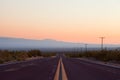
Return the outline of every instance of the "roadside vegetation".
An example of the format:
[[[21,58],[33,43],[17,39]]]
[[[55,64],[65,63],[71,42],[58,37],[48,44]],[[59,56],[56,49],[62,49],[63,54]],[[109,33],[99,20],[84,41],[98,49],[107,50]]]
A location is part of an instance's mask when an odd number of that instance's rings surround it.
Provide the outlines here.
[[[44,52],[43,54],[42,52],[42,57],[52,57],[56,56],[56,53],[52,52]]]
[[[26,60],[30,58],[41,57],[49,57],[57,55],[54,53],[43,53],[39,50],[35,50],[23,51],[12,51],[4,50],[0,50],[0,64],[7,62],[14,61],[22,61]]]
[[[81,53],[67,53],[65,54],[66,56],[72,58],[70,57],[74,58],[78,58],[82,57],[85,58],[89,58],[98,60],[105,61],[105,62],[108,61],[120,61],[120,50],[103,50],[101,51],[89,51]]]

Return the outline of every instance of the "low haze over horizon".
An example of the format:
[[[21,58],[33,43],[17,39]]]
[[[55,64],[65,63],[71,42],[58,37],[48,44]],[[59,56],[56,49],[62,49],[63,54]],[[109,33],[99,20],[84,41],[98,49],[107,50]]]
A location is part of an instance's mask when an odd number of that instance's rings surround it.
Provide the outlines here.
[[[76,42],[95,43],[100,43],[100,39],[98,38],[104,36],[105,38],[105,43],[116,44],[120,44],[120,21],[120,1],[118,0],[0,0],[0,37],[12,37],[30,39],[38,39],[36,40],[45,39],[51,39],[63,41],[72,42]]]

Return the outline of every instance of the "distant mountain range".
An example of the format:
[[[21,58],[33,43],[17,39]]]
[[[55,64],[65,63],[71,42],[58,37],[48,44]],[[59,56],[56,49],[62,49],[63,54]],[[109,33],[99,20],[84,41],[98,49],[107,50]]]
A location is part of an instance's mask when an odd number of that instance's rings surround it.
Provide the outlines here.
[[[36,49],[45,48],[76,48],[85,47],[84,43],[74,43],[70,42],[58,41],[50,39],[38,40],[25,39],[21,38],[12,38],[4,37],[0,37],[0,49],[7,49],[22,48],[29,48],[33,49],[31,48],[35,49],[38,48]],[[100,48],[100,44],[88,44],[88,48]],[[109,45],[107,44],[103,46],[106,47],[119,47],[120,45],[111,45],[113,44]]]

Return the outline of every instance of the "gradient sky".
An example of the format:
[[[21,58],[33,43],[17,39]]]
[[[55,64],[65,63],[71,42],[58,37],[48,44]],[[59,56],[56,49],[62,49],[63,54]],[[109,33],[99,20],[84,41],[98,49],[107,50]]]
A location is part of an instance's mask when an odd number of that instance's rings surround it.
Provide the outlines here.
[[[3,37],[15,37],[19,38],[38,39],[43,39],[47,38],[65,41],[76,42],[95,43],[99,43],[100,41],[99,37],[104,36],[106,37],[105,42],[106,43],[120,44],[120,0],[0,0],[0,36]]]

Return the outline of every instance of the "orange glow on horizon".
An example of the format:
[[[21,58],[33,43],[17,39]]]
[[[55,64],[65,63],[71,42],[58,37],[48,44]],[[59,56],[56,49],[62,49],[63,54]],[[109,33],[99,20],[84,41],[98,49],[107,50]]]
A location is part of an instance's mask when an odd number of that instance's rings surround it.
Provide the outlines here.
[[[114,2],[111,0],[104,0],[100,2],[96,0],[89,1],[89,0],[83,1],[85,0],[74,0],[76,1],[70,0],[52,0],[54,1],[46,0],[47,1],[41,0],[15,0],[9,1],[11,0],[2,0],[0,3],[0,11],[1,9],[0,18],[0,37],[15,37],[19,38],[36,39],[44,39],[48,38],[52,39],[65,41],[72,42],[94,43],[100,43],[100,41],[99,37],[103,36],[107,37],[105,39],[105,43],[114,44],[120,44],[120,21],[119,23],[120,15],[120,7],[119,2],[118,0],[114,0]]]

